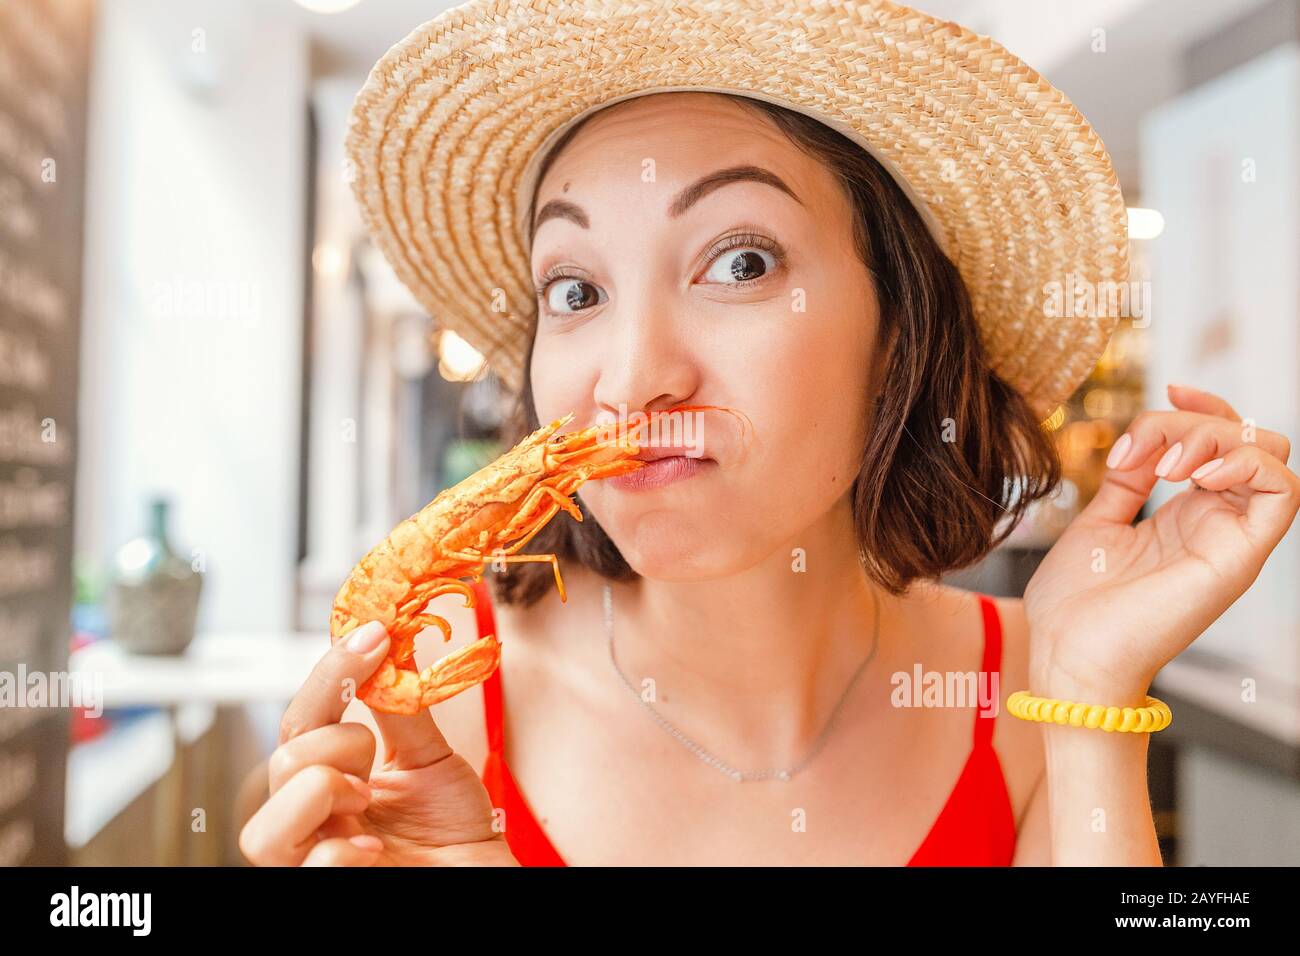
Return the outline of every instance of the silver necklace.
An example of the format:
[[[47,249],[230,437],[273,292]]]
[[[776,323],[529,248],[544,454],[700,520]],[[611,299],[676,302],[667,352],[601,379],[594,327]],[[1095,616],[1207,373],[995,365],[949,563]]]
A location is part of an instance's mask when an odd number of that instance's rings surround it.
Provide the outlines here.
[[[614,638],[612,592],[610,583],[605,581],[603,591],[605,628],[611,663],[623,684],[661,727],[704,762],[738,782],[776,778],[787,782],[818,754],[834,727],[844,704],[858,679],[874,656],[878,641],[879,619],[879,604],[873,589],[873,631],[871,649],[852,677],[832,712],[823,730],[803,759],[788,769],[770,769],[758,771],[742,771],[733,767],[684,735],[645,700],[619,668],[614,651]]]

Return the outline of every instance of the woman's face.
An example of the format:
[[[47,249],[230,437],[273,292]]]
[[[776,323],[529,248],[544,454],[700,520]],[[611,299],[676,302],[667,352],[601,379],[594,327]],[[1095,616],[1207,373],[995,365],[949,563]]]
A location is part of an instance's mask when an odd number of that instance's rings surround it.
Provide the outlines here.
[[[703,466],[689,477],[658,487],[625,489],[608,480],[585,484],[579,494],[634,570],[646,577],[682,581],[737,573],[768,557],[788,562],[791,547],[816,547],[814,526],[850,489],[863,447],[878,310],[867,269],[855,255],[849,198],[830,172],[766,120],[716,94],[690,92],[646,95],[600,111],[574,136],[539,185],[531,269],[541,294],[531,371],[535,406],[542,423],[575,411],[575,426],[687,404],[721,405],[742,411],[754,425],[746,440],[738,420],[712,411],[703,416]]]

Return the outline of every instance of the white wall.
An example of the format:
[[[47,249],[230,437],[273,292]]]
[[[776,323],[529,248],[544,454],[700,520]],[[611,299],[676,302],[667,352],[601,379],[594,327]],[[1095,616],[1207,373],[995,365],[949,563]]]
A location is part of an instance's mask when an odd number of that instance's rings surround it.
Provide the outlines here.
[[[291,625],[296,548],[303,269],[305,138],[308,55],[302,28],[277,4],[240,0],[104,0],[98,6],[89,135],[81,415],[83,441],[78,480],[77,553],[102,561],[144,526],[146,495],[161,490],[174,498],[173,543],[201,551],[208,570],[200,627],[278,629]]]
[[[332,599],[358,559],[387,534],[397,522],[422,505],[401,494],[403,477],[419,471],[410,446],[401,447],[399,404],[404,393],[402,365],[421,364],[422,343],[407,344],[396,334],[401,317],[425,314],[367,238],[351,186],[343,150],[349,112],[366,75],[362,73],[318,80],[313,86],[312,101],[318,133],[313,309],[313,356],[309,456],[307,554],[300,570],[299,628],[310,631],[327,627]]]
[[[1147,407],[1169,409],[1165,383],[1183,382],[1223,395],[1244,419],[1254,419],[1256,426],[1294,437],[1300,424],[1300,312],[1296,266],[1300,259],[1300,191],[1295,174],[1300,165],[1300,46],[1289,42],[1154,110],[1142,128],[1144,202],[1164,214],[1165,231],[1151,242],[1152,288],[1147,371]],[[1251,666],[1243,675],[1275,678],[1300,688],[1300,591],[1300,528],[1293,525],[1269,558],[1250,589],[1197,639],[1196,647]],[[1158,481],[1151,498],[1152,510],[1186,487]]]
[[[302,629],[327,628],[334,595],[368,545],[356,535],[361,518],[359,483],[363,439],[371,438],[361,403],[361,377],[365,340],[363,305],[355,278],[355,243],[365,231],[346,174],[344,143],[347,114],[365,76],[319,83],[311,92],[318,132],[315,238],[318,264],[313,273],[313,357],[309,454],[307,556],[300,570],[301,601],[297,625]]]

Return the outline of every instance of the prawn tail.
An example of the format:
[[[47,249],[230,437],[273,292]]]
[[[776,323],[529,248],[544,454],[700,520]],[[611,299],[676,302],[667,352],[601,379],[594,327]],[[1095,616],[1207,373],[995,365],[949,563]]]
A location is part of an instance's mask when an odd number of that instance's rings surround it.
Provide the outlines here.
[[[489,635],[445,657],[419,672],[398,666],[391,658],[385,660],[374,674],[359,689],[358,697],[373,710],[391,714],[414,715],[487,679],[500,664],[500,645],[494,635]]]

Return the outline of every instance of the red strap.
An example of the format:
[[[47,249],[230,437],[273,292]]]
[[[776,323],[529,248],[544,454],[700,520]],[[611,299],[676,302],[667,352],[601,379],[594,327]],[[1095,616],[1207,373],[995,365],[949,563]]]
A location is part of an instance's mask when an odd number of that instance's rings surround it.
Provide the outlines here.
[[[1000,697],[1000,666],[1002,635],[1000,619],[994,600],[986,594],[978,593],[984,624],[984,644],[981,674],[989,674],[981,682],[986,681],[989,692]],[[999,701],[994,700],[991,709],[985,710],[977,704],[973,739],[976,747],[991,745]]]
[[[490,634],[495,634],[495,625],[489,590],[485,582],[480,580],[471,585],[476,595],[475,608],[478,635],[480,639]]]
[[[503,752],[504,735],[502,713],[501,667],[499,665],[482,684],[486,727],[489,753],[499,754]],[[472,585],[475,595],[475,611],[478,635],[480,639],[496,632],[489,591],[485,583],[480,580]]]

